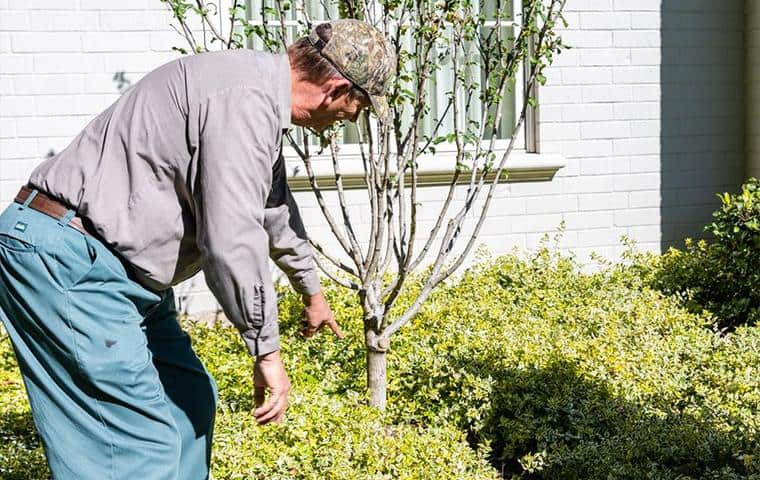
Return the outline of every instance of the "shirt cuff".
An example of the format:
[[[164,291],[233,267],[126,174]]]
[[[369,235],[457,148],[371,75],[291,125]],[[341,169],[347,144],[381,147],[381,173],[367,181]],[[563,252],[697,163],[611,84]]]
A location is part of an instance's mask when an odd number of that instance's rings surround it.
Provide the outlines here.
[[[319,293],[321,289],[320,279],[316,269],[312,269],[292,280],[291,283],[294,289],[299,293],[310,296]]]
[[[266,334],[263,329],[252,329],[241,333],[241,335],[249,353],[254,357],[259,357],[275,351],[280,350],[279,335],[276,325],[274,329],[274,334]]]

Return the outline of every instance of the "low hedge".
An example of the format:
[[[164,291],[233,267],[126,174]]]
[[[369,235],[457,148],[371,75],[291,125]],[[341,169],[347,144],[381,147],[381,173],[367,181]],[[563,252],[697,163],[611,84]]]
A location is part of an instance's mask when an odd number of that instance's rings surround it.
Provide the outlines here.
[[[214,454],[214,479],[333,479],[644,478],[760,478],[760,329],[746,326],[722,336],[709,329],[711,317],[688,312],[676,298],[666,297],[649,286],[641,268],[619,264],[588,275],[571,259],[544,248],[529,257],[512,255],[486,260],[434,294],[414,321],[395,337],[389,357],[389,409],[384,415],[366,407],[363,338],[358,306],[350,295],[328,288],[328,297],[348,338],[341,342],[325,334],[307,343],[297,338],[299,303],[293,294],[283,293],[280,304],[284,357],[294,385],[292,404],[285,425],[257,428],[251,420],[251,363],[236,333],[225,327],[188,324],[197,349],[218,382],[221,396]],[[44,465],[6,339],[1,342],[2,352],[0,476],[4,478],[45,478]],[[403,301],[407,303],[418,286],[412,284]]]

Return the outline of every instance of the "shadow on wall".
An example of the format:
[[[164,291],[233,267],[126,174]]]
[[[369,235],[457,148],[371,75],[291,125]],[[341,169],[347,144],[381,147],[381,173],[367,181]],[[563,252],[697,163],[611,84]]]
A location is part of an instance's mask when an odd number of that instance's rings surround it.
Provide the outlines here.
[[[684,237],[700,237],[704,235],[702,228],[711,219],[711,213],[720,205],[715,193],[737,190],[744,178],[744,0],[661,0],[661,62],[660,73],[661,137],[660,141],[661,167],[661,247],[680,246]],[[632,161],[632,171],[635,171],[635,157]]]

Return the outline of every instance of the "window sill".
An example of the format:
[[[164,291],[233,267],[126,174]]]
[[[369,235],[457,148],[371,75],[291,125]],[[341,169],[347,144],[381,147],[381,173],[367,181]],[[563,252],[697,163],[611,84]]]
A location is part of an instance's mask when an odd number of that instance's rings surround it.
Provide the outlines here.
[[[558,170],[565,166],[565,159],[561,154],[528,153],[524,151],[513,151],[506,164],[507,175],[502,174],[499,183],[531,182],[551,181]],[[455,155],[453,151],[439,150],[435,157],[420,158],[418,173],[418,187],[450,185],[453,176],[455,161]],[[364,172],[360,153],[347,150],[340,154],[341,177],[344,189],[365,189]],[[312,189],[302,162],[294,151],[284,153],[289,174],[288,183],[292,191],[307,191]],[[333,190],[337,188],[331,160],[328,155],[313,158],[312,163],[317,182],[321,190]],[[470,175],[466,174],[460,176],[458,183],[469,183]],[[489,174],[486,180],[492,180],[495,174]],[[410,175],[407,174],[407,186],[410,182]],[[498,158],[501,151],[495,150]]]

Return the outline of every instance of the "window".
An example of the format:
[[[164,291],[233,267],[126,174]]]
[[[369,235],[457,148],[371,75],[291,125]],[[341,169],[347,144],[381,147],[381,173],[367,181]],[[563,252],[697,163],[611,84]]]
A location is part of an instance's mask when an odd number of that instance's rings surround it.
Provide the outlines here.
[[[284,36],[287,43],[291,43],[306,31],[307,17],[313,24],[333,19],[341,18],[337,2],[328,0],[306,0],[303,8],[296,8],[288,0],[246,0],[246,10],[249,23],[260,26],[265,13],[288,3],[289,7],[285,21],[274,24],[270,19],[269,27],[279,33],[281,29],[280,24],[285,26]],[[445,112],[448,102],[447,93],[451,88],[452,65],[441,65],[429,85],[428,95],[430,111],[420,126],[420,136],[429,135],[433,130],[439,116]],[[520,88],[511,87],[508,96],[502,104],[502,120],[497,133],[497,147],[505,147],[511,135],[517,112],[522,110],[525,71],[520,70],[515,82]],[[516,148],[532,152],[538,152],[537,129],[537,109],[529,108],[522,135],[517,139]],[[350,144],[358,143],[359,137],[356,124],[343,126],[341,133],[345,150],[350,150]],[[445,135],[453,130],[455,120],[460,126],[467,120],[463,118],[455,119],[449,114],[439,130],[438,135]],[[495,14],[498,3],[505,0],[488,0],[483,9],[486,16]],[[251,34],[248,40],[248,48],[260,49],[264,47],[262,40]],[[513,3],[511,20],[519,16],[522,3],[518,0]],[[501,24],[505,34],[513,35],[514,26]],[[487,22],[482,34],[487,35],[494,27]],[[482,70],[473,69],[472,75],[482,76]],[[411,47],[411,38],[406,38],[407,46]],[[477,103],[471,111],[478,112]]]

